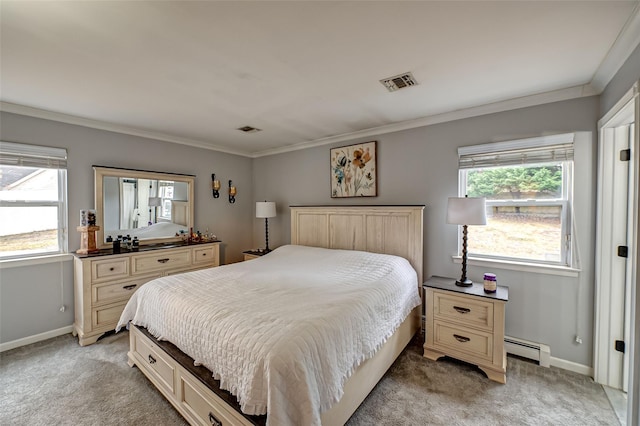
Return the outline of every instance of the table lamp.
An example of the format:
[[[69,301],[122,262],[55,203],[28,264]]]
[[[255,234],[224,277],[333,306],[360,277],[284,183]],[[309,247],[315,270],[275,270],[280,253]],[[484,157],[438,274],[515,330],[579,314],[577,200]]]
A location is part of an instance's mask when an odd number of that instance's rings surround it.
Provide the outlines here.
[[[263,201],[265,202],[256,202],[256,218],[265,218],[265,238],[266,244],[265,251],[268,252],[270,251],[268,240],[268,218],[276,216],[276,206],[275,202]]]
[[[474,283],[466,277],[467,249],[467,225],[486,225],[486,199],[483,197],[468,197],[451,197],[448,199],[447,220],[448,224],[463,225],[462,250],[462,272],[460,280],[456,281],[455,285],[466,287],[470,286]]]

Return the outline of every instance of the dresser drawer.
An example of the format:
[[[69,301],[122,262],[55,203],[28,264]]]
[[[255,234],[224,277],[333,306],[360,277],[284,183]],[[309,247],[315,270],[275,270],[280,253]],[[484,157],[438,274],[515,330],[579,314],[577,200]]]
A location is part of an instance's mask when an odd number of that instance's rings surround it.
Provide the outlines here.
[[[491,361],[493,356],[493,334],[477,330],[471,330],[457,327],[444,323],[438,321],[434,321],[434,348],[441,348],[451,354],[458,353],[468,354],[468,359],[476,359],[480,358],[487,361]]]
[[[217,249],[217,245],[216,247],[209,247],[197,248],[193,249],[193,264],[196,265],[211,264],[211,266],[214,266],[213,261],[214,263],[215,255],[214,249]]]
[[[92,309],[92,325],[94,330],[104,328],[110,329],[114,330],[127,302],[119,304],[100,307]]]
[[[135,341],[134,355],[138,360],[138,366],[145,369],[152,377],[154,382],[170,394],[174,394],[175,363],[171,360],[165,358],[164,355],[160,355],[160,350],[152,343],[140,338],[136,334]]]
[[[132,294],[145,283],[153,279],[161,276],[161,274],[156,274],[147,277],[124,281],[116,283],[107,283],[95,285],[92,286],[92,302],[94,305],[98,305],[122,301],[128,301]]]
[[[158,271],[165,271],[174,268],[181,268],[190,266],[191,262],[191,249],[185,249],[168,252],[161,250],[157,253],[145,255],[137,255],[132,257],[132,274],[140,274]]]
[[[447,293],[434,292],[434,318],[437,318],[450,321],[454,321],[460,324],[468,325],[484,329],[488,331],[493,331],[494,304],[490,302],[485,302],[477,298],[472,298],[457,296]]]
[[[124,278],[129,276],[129,259],[125,257],[121,258],[113,258],[101,260],[95,260],[91,262],[91,276],[92,282],[100,282],[117,279]]]
[[[223,426],[232,425],[251,425],[243,417],[228,410],[220,398],[196,380],[184,373],[180,367],[179,372],[179,402],[181,407],[186,413],[190,424]]]

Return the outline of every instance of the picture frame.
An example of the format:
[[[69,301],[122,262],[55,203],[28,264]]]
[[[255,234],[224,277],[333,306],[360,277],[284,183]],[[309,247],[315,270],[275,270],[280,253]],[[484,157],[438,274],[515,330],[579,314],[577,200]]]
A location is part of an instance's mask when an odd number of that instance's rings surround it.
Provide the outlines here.
[[[376,150],[377,140],[340,147],[330,149],[331,198],[370,197],[377,197],[377,155]]]

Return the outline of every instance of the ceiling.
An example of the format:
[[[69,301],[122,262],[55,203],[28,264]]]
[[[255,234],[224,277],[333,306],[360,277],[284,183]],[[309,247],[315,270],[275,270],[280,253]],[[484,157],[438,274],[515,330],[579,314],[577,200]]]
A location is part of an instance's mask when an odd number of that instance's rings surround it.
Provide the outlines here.
[[[0,96],[2,110],[224,151],[252,157],[528,105],[600,93],[640,40],[639,1],[554,1],[332,2],[324,1],[272,2],[266,1],[244,2],[116,2],[0,1]],[[419,84],[390,93],[378,80],[410,71]],[[236,128],[249,125],[263,130],[245,134]]]

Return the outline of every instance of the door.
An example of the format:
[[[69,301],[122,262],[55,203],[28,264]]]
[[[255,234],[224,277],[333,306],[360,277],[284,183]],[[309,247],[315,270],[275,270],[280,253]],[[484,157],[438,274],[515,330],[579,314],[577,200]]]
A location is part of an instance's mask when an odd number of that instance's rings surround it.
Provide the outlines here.
[[[635,257],[637,228],[637,204],[636,169],[638,151],[635,136],[636,100],[632,89],[629,97],[600,123],[598,182],[598,218],[596,252],[596,321],[594,378],[597,382],[626,392],[628,388],[631,319],[633,309],[632,302],[632,287],[635,282],[635,265],[633,261]]]

